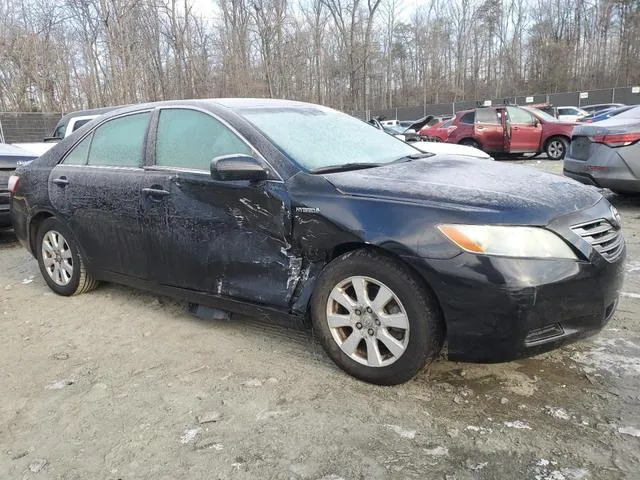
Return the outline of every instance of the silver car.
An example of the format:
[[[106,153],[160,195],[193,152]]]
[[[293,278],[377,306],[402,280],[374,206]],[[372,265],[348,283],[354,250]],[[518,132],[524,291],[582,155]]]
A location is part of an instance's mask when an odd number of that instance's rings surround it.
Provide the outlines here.
[[[624,194],[631,194],[640,193],[640,105],[607,120],[594,123],[576,126],[573,131],[569,150],[564,160],[564,175],[586,184],[602,188],[608,188],[617,193]]]

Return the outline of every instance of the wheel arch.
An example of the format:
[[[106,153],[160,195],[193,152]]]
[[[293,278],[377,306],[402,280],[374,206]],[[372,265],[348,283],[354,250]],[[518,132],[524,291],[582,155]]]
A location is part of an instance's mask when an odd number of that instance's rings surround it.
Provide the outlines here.
[[[414,275],[422,287],[426,289],[432,296],[441,314],[443,320],[446,336],[447,322],[439,298],[436,292],[426,279],[419,272],[412,264],[408,262],[402,254],[406,250],[400,244],[378,245],[362,242],[344,242],[333,247],[330,251],[327,261],[317,268],[317,274],[308,280],[312,283],[309,288],[305,288],[302,293],[295,303],[294,309],[305,312],[305,321],[309,323],[309,311],[316,281],[319,276],[327,265],[342,255],[362,249],[366,249],[375,252],[388,258],[392,259],[405,267]],[[306,290],[307,294],[303,294]]]
[[[52,211],[46,210],[41,210],[30,218],[27,231],[28,237],[28,244],[30,248],[32,255],[36,256],[36,246],[35,244],[37,236],[37,232],[42,222],[49,218],[56,216]]]

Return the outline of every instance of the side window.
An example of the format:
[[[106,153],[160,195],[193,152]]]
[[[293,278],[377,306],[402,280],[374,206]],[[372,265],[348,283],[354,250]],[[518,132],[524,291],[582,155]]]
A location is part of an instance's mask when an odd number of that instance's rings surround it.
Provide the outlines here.
[[[522,109],[513,107],[507,107],[509,118],[511,123],[516,124],[534,124],[534,117],[528,112]]]
[[[127,167],[137,167],[142,164],[143,150],[145,135],[150,113],[144,113],[134,114],[114,119],[107,122],[98,127],[94,132],[88,159],[88,165]]]
[[[92,135],[89,135],[82,140],[82,141],[75,145],[71,151],[67,154],[62,163],[66,165],[85,165],[87,161],[87,156],[91,142]]]
[[[82,119],[84,120],[79,120],[75,122],[72,128],[72,131],[75,131],[87,123],[91,121],[91,119]]]
[[[214,118],[202,112],[186,109],[165,109],[160,112],[157,132],[156,149],[156,165],[209,171],[211,160],[217,156],[236,153],[251,155],[253,150],[236,136],[230,129]]]
[[[467,124],[474,124],[475,118],[475,112],[469,112],[461,117],[460,122],[460,123]]]
[[[489,124],[501,124],[498,114],[496,110],[492,108],[485,108],[481,109],[476,109],[476,123]]]

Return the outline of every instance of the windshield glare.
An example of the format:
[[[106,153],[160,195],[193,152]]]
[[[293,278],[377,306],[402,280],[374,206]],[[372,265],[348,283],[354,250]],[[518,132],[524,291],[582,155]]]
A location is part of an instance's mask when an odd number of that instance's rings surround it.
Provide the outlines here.
[[[556,118],[549,114],[539,109],[531,107],[521,107],[529,111],[539,118],[548,122],[555,122],[559,121]]]
[[[392,136],[354,117],[325,107],[309,105],[289,107],[266,107],[239,109],[238,113],[250,122],[295,162],[304,169],[309,171],[325,167],[356,163],[382,164],[392,162],[406,156],[416,154],[417,150]]]

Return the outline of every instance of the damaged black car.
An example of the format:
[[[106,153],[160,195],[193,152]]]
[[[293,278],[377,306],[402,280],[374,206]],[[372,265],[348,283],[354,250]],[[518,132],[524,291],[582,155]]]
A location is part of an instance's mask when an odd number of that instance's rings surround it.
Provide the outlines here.
[[[88,123],[32,163],[18,168],[11,180],[11,216],[18,240],[37,258],[44,279],[54,292],[67,296],[88,292],[102,281],[119,283],[233,312],[283,317],[293,320],[309,318],[328,355],[344,370],[362,380],[379,384],[398,384],[411,378],[447,345],[448,359],[485,362],[506,361],[543,352],[599,331],[614,313],[623,278],[625,245],[618,212],[596,191],[565,178],[526,168],[457,155],[428,155],[355,118],[321,106],[291,101],[252,99],[220,99],[143,104],[116,110]]]

